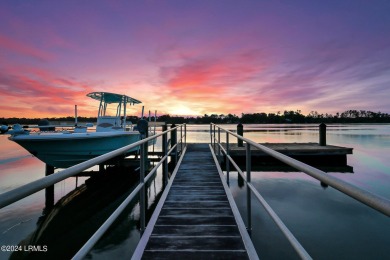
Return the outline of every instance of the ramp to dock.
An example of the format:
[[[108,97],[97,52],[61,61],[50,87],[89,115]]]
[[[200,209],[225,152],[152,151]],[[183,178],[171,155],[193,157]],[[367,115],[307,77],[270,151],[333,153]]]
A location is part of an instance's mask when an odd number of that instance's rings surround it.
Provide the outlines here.
[[[208,144],[188,144],[183,157],[179,162],[165,191],[148,225],[134,254],[133,259],[228,259],[258,259],[257,255],[243,223],[226,182],[222,181],[223,175],[212,154]]]

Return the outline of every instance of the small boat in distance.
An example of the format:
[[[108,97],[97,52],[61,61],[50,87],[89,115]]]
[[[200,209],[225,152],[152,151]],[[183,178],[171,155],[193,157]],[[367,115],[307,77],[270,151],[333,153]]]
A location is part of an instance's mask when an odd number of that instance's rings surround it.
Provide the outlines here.
[[[20,145],[43,162],[54,167],[61,168],[66,168],[128,145],[141,140],[141,133],[135,129],[131,122],[126,122],[126,108],[127,104],[133,105],[142,103],[139,100],[123,95],[105,92],[93,92],[86,95],[91,98],[100,101],[97,119],[96,131],[87,131],[87,128],[93,126],[93,124],[88,124],[84,126],[75,126],[72,132],[67,129],[60,131],[47,131],[47,129],[54,130],[54,127],[50,125],[44,126],[39,126],[40,132],[32,132],[25,130],[19,125],[14,125],[13,130],[7,131],[12,135],[8,138]],[[108,115],[108,111],[112,106],[116,106],[116,113],[113,117]],[[126,152],[133,153],[137,152],[140,148],[136,147]]]

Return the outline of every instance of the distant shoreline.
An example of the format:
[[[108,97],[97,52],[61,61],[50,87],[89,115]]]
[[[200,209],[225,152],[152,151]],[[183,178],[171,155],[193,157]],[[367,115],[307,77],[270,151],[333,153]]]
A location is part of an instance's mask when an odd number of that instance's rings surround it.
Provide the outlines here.
[[[209,123],[223,124],[298,124],[343,123],[372,124],[383,124],[390,123],[390,115],[386,113],[366,111],[362,110],[349,110],[342,113],[338,113],[335,115],[325,114],[319,114],[316,112],[312,112],[306,116],[301,114],[300,111],[286,111],[282,114],[266,113],[243,114],[239,117],[231,114],[226,115],[222,114],[219,115],[215,114],[193,117],[176,116],[166,115],[157,116],[156,121],[159,122],[164,122],[168,124],[180,124],[184,123],[191,124],[211,124]],[[0,118],[0,125],[6,125],[21,124],[25,125],[32,124],[38,124],[40,120],[45,119],[52,123],[68,122],[70,124],[75,122],[74,117],[66,117],[38,118],[19,118],[15,117],[11,118]],[[78,117],[76,121],[86,123],[95,123],[98,119],[95,117]],[[136,123],[140,120],[140,117],[134,116],[128,116],[126,121]],[[154,122],[155,118],[151,116],[150,121]],[[143,118],[149,120],[148,116]]]

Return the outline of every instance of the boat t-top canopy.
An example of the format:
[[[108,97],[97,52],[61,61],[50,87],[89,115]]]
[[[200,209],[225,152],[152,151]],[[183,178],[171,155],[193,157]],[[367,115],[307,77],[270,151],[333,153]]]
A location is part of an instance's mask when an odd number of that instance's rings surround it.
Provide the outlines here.
[[[122,102],[126,103],[135,104],[139,104],[143,102],[128,96],[113,93],[105,92],[92,92],[88,94],[87,95],[87,96],[99,101],[110,104],[113,103],[122,103]]]
[[[126,117],[126,104],[128,104],[132,105],[141,103],[142,102],[138,100],[125,95],[115,94],[116,93],[102,92],[92,92],[88,94],[87,95],[87,96],[99,101],[100,101],[100,103],[98,113],[98,119],[103,116],[107,116],[106,115],[108,104],[117,104],[116,115],[115,117],[119,118],[123,115],[125,119]]]

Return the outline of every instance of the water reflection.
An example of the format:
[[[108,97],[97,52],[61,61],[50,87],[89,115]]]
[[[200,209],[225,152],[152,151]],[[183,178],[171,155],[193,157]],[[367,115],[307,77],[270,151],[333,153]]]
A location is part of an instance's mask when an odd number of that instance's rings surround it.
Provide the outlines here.
[[[84,182],[86,183],[78,187],[57,201],[53,208],[44,215],[40,216],[36,224],[36,229],[22,240],[18,245],[25,246],[46,246],[49,250],[46,252],[16,252],[11,255],[10,259],[18,259],[27,257],[33,259],[51,259],[60,257],[64,259],[70,259],[93,234],[132,191],[139,181],[137,173],[132,169],[121,167],[109,167],[102,173],[98,173]],[[108,231],[107,237],[102,240],[92,252],[92,254],[98,253],[100,258],[100,251],[109,248],[124,247],[123,242],[129,239],[129,234],[136,232],[136,238],[139,238],[138,228],[139,215],[136,208],[138,200],[136,199],[130,204],[112,229],[116,230],[114,235]],[[149,208],[153,208],[155,204],[156,196],[161,193],[161,186],[154,181],[150,181],[147,197],[149,199]]]
[[[252,172],[252,183],[295,236],[310,254],[315,259],[385,259],[388,252],[387,246],[390,241],[390,222],[389,218],[330,187],[323,189],[320,182],[302,173],[280,172]],[[273,222],[258,201],[252,198],[252,238],[261,259],[294,259],[296,254]],[[231,189],[243,219],[247,220],[246,186],[241,178],[237,177],[236,173],[230,173]]]
[[[330,187],[324,189],[319,181],[288,168],[276,168],[272,166],[264,166],[260,169],[252,165],[252,183],[312,256],[316,259],[388,259],[388,246],[390,242],[390,219],[359,203]],[[54,249],[61,254],[76,236],[75,228],[89,233],[89,225],[97,226],[101,216],[114,207],[103,203],[101,210],[97,209],[96,214],[90,213],[90,219],[76,220],[72,223],[63,216],[73,219],[84,210],[77,198],[83,197],[69,195],[68,199],[60,199],[72,190],[76,194],[85,192],[82,187],[76,188],[76,178],[71,178],[55,185],[55,196],[56,204],[64,204],[65,209],[54,208],[52,213],[41,219],[45,197],[44,190],[32,195],[1,210],[0,237],[0,245],[18,244],[23,240],[45,238],[57,239],[54,235],[47,232],[57,229],[54,224],[61,230],[62,248]],[[336,177],[377,194],[390,199],[390,152],[390,125],[328,125],[328,133],[327,140],[329,144],[354,148],[354,155],[348,155],[348,165],[344,168],[320,168]],[[43,177],[45,165],[8,140],[4,136],[0,136],[1,147],[0,160],[0,192],[4,192]],[[130,257],[139,240],[138,224],[139,209],[136,203],[129,207],[121,217],[89,254],[93,259],[122,258]],[[293,259],[296,255],[262,207],[252,196],[252,219],[253,227],[252,238],[261,259]],[[318,125],[244,125],[244,136],[259,142],[318,142]],[[230,173],[230,183],[232,192],[244,220],[246,220],[246,184],[237,177],[237,173]],[[189,132],[187,142],[210,142],[209,125],[188,126]],[[154,206],[161,192],[161,176],[155,179],[148,191],[150,208]],[[108,187],[103,184],[103,191],[97,196],[87,196],[92,202],[84,204],[85,209],[92,207],[113,190],[114,185]],[[67,230],[61,229],[61,225],[67,222],[72,239],[66,239]],[[7,254],[0,252],[0,259],[9,258]],[[227,129],[235,130],[236,125],[227,125]],[[85,179],[79,178],[79,187]],[[221,134],[221,139],[225,141],[225,134]],[[82,208],[79,212],[75,208]]]

